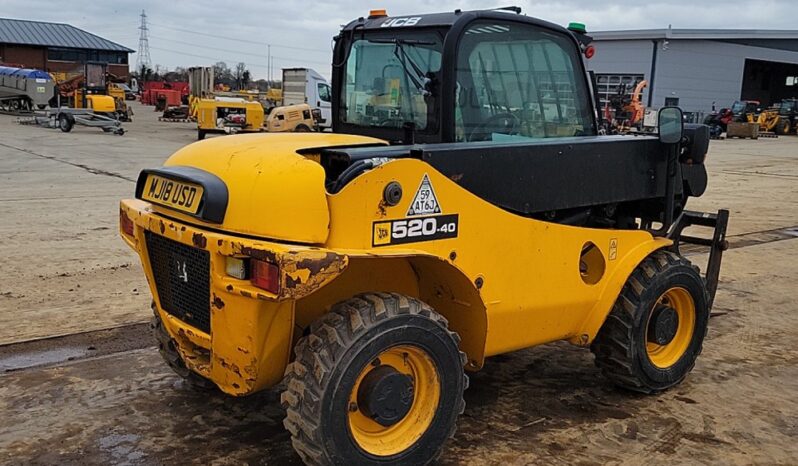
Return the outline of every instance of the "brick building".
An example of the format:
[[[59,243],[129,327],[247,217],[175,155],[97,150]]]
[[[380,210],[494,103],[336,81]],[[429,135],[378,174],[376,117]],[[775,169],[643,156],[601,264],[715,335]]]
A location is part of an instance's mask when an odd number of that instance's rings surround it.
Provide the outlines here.
[[[129,55],[133,50],[70,25],[65,24],[0,18],[0,63],[38,69],[50,72],[74,72],[85,62],[99,62],[108,64],[108,72],[121,77],[129,76]]]

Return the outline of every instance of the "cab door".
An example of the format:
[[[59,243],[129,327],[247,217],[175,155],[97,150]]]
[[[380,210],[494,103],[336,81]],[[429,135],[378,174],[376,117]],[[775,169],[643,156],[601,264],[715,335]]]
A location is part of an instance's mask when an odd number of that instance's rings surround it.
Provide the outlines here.
[[[331,128],[332,121],[331,96],[331,88],[329,84],[321,81],[317,81],[315,93],[316,97],[316,107],[320,109],[322,121],[319,123],[320,127],[324,129]]]

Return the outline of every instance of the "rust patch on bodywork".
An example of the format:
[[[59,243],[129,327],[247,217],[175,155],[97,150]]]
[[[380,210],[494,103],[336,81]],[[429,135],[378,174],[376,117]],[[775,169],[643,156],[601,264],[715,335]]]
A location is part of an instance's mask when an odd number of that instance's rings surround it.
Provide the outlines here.
[[[327,252],[323,258],[317,259],[313,259],[309,258],[300,260],[296,264],[296,269],[308,269],[312,275],[320,273],[323,270],[329,267],[341,258],[338,254],[331,252]]]
[[[213,357],[214,361],[225,370],[229,372],[232,377],[237,379],[244,384],[244,388],[237,382],[229,382],[229,386],[235,389],[235,395],[241,395],[251,392],[256,381],[257,369],[257,359],[252,357],[247,365],[242,368],[234,362],[228,361],[221,357],[214,355]]]
[[[205,249],[207,245],[207,238],[201,233],[194,233],[192,236],[192,242],[194,246],[198,248]]]
[[[238,243],[231,243],[230,251],[225,253],[235,255],[244,255],[257,260],[265,261],[278,266],[281,274],[279,293],[276,297],[276,300],[296,299],[310,294],[328,283],[342,272],[348,264],[348,257],[331,252],[312,247],[299,250],[275,251],[248,246]],[[244,290],[238,290],[243,296],[275,301],[275,296],[259,293],[248,292]]]
[[[216,308],[220,310],[224,308],[225,304],[223,300],[214,294],[213,293],[213,298],[212,305]]]
[[[274,252],[266,250],[257,249],[245,246],[241,248],[241,253],[255,259],[270,262],[274,264],[278,264],[277,256]]]
[[[283,275],[283,282],[280,291],[280,298],[296,298],[308,295],[325,285],[340,274],[348,264],[348,257],[331,252],[313,251],[308,251],[301,254],[302,260],[285,260],[280,264]]]

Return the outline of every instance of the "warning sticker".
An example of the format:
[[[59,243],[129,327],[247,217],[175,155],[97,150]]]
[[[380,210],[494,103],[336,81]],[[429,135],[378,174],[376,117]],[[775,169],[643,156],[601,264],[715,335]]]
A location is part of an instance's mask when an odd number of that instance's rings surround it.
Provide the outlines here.
[[[407,213],[407,216],[415,216],[441,213],[441,209],[431,183],[427,174],[425,174],[418,189]]]

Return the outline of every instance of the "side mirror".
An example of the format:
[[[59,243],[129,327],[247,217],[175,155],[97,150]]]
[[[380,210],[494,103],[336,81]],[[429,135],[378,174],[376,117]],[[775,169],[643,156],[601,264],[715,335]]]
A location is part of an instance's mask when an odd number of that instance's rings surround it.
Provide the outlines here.
[[[683,135],[683,114],[680,108],[676,107],[665,107],[659,110],[658,119],[658,128],[660,141],[665,144],[675,144],[681,142]]]

